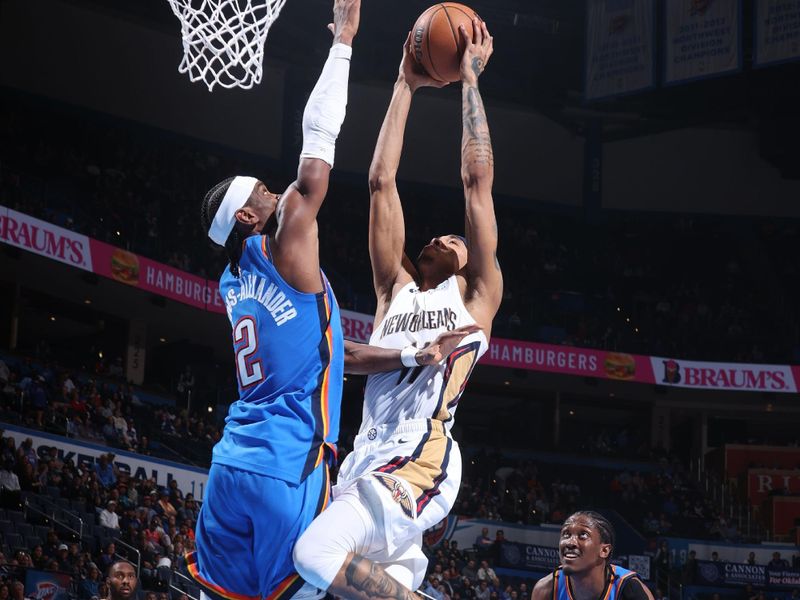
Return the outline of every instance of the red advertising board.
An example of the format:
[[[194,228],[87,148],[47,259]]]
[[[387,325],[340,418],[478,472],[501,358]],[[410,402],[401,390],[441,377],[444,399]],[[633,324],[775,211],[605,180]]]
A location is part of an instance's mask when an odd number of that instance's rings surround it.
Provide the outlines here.
[[[744,475],[749,468],[781,469],[792,470],[800,468],[800,448],[767,446],[741,445],[730,445],[724,445],[724,472],[727,477],[734,478]]]
[[[480,361],[485,365],[676,387],[737,391],[765,391],[797,394],[800,378],[800,366],[701,362],[637,355],[620,352],[493,338],[488,351]],[[217,281],[203,278],[16,211],[0,205],[0,241],[78,268],[84,269],[133,287],[201,309],[225,314],[225,307],[219,295]],[[343,329],[346,339],[367,343],[373,327],[373,316],[342,310]],[[792,468],[800,463],[800,449],[795,457],[784,462],[731,455],[727,472],[737,477],[751,463],[774,468]]]
[[[800,517],[800,497],[772,496],[767,503],[767,526],[773,535],[788,539],[795,527],[795,523]]]
[[[746,491],[749,504],[755,507],[760,507],[769,496],[777,492],[782,492],[786,494],[800,494],[800,470],[747,469],[747,484]]]

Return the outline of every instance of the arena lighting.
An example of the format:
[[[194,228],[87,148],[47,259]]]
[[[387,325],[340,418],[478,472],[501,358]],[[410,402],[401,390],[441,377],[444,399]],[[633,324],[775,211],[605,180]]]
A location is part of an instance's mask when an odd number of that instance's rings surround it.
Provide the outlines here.
[[[213,412],[213,408],[212,406],[208,406],[207,410],[209,413]]]
[[[166,338],[162,337],[160,337],[159,340],[161,343],[165,343],[166,342]]]
[[[509,384],[510,386],[510,381],[504,381],[504,385],[508,386]]]
[[[103,357],[103,352],[101,351],[98,352],[98,356],[101,360]]]
[[[56,320],[55,316],[50,316],[49,319],[52,323],[53,322]]]
[[[621,312],[621,307],[617,307],[617,311],[620,312]]]
[[[119,230],[117,230],[116,233],[117,236],[121,236],[121,234]]]
[[[574,416],[575,415],[575,411],[573,410],[569,410],[569,414],[570,416]]]
[[[93,302],[89,299],[85,299],[84,302],[85,305],[89,305]]]

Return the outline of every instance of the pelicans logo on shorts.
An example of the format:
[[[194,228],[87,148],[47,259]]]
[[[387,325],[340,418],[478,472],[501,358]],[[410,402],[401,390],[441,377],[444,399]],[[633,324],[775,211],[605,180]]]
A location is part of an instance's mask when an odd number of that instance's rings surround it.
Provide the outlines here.
[[[409,494],[403,486],[401,482],[391,476],[379,473],[373,473],[373,475],[382,485],[388,489],[391,494],[392,500],[398,504],[406,515],[411,519],[415,518],[414,504]]]

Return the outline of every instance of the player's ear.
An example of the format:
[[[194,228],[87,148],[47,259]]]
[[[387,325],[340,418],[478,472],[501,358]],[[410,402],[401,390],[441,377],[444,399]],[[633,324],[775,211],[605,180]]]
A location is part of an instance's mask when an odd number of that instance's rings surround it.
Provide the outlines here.
[[[613,547],[609,544],[602,544],[600,550],[600,557],[604,559],[606,559],[610,556],[612,548]]]
[[[235,216],[236,220],[241,223],[247,225],[255,225],[260,220],[256,214],[250,206],[245,205],[236,211]]]

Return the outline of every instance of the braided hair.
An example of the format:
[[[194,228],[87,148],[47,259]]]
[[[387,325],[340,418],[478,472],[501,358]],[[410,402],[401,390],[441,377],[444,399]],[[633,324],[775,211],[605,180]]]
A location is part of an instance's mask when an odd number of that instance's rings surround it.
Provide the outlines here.
[[[613,526],[608,519],[599,513],[586,510],[588,511],[578,511],[569,516],[565,522],[573,519],[577,517],[583,517],[590,522],[591,526],[597,531],[603,544],[608,544],[612,547],[608,557],[606,559],[606,563],[610,562],[615,542],[615,531]]]
[[[235,177],[230,177],[218,183],[209,190],[206,194],[202,204],[200,213],[201,223],[205,231],[209,230],[215,216],[229,188]],[[240,272],[239,267],[239,261],[241,257],[243,238],[235,226],[226,240],[224,247],[227,253],[229,260],[229,267],[231,272],[235,277],[239,277]]]

